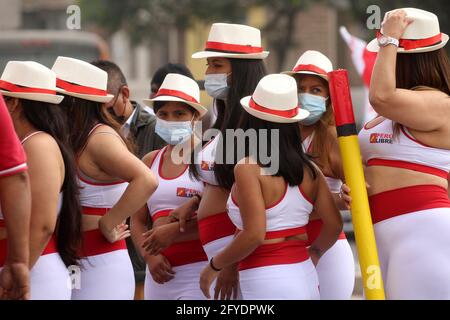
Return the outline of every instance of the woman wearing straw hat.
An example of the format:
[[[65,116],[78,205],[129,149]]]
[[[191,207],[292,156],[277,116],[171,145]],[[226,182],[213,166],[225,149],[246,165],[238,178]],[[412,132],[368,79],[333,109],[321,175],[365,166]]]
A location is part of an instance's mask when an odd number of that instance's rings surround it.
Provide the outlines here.
[[[407,8],[387,12],[379,36],[367,46],[368,50],[378,52],[377,60],[373,71],[370,92],[370,101],[379,116],[365,125],[359,135],[363,161],[366,166],[366,177],[369,185],[368,192],[385,290],[388,299],[450,299],[450,203],[447,192],[448,186],[447,180],[450,168],[450,62],[443,48],[450,38],[440,31],[438,17],[432,13],[414,8]]]
[[[239,262],[240,278],[240,286],[244,300],[261,299],[319,299],[319,285],[316,271],[313,263],[336,242],[342,229],[342,220],[322,173],[317,168],[307,157],[302,150],[300,129],[297,122],[308,117],[309,112],[299,107],[296,82],[291,76],[277,74],[264,77],[259,83],[253,95],[242,99],[241,104],[246,111],[241,120],[243,130],[269,130],[267,137],[257,134],[257,142],[247,140],[244,159],[234,159],[238,162],[234,169],[235,182],[227,202],[228,214],[237,229],[237,235],[223,250],[210,259],[210,264],[201,272],[200,285],[205,295],[209,295],[209,287],[222,268]],[[308,249],[305,242],[307,238],[305,226],[313,209],[323,221],[323,226],[318,237]],[[275,164],[262,165],[261,150],[266,142],[266,148],[274,144],[279,146],[277,153],[279,157],[277,171],[268,173],[268,167]],[[279,141],[272,141],[272,129],[279,133]],[[257,147],[251,148],[250,143]]]
[[[337,205],[342,210],[346,209],[345,203],[340,197],[340,190],[344,176],[333,116],[333,111],[329,97],[328,74],[333,68],[331,61],[320,52],[311,50],[305,52],[299,59],[292,71],[283,72],[296,78],[298,88],[300,105],[311,114],[300,123],[304,151],[311,155],[313,160],[323,173]],[[321,299],[330,300],[351,299],[355,280],[355,269],[352,251],[344,233],[340,233],[339,241],[323,255],[316,267],[319,278]],[[307,226],[308,242],[312,244],[320,233],[322,221],[314,211]]]
[[[180,208],[174,211],[174,215],[180,217],[180,225],[184,226],[186,217],[190,216],[198,207],[198,218],[200,239],[209,258],[213,256],[222,249],[232,240],[236,229],[228,217],[226,210],[226,203],[233,181],[233,165],[221,165],[226,157],[226,150],[217,150],[217,144],[226,145],[226,141],[222,141],[220,131],[237,128],[238,122],[242,112],[239,101],[243,97],[252,93],[258,82],[266,73],[263,61],[270,53],[262,49],[260,30],[249,26],[236,24],[216,23],[212,25],[204,51],[195,53],[192,57],[196,59],[207,59],[207,67],[205,79],[205,88],[208,94],[215,99],[215,108],[217,112],[217,119],[212,129],[216,129],[215,137],[210,139],[198,155],[199,164],[197,168],[200,179],[206,183],[200,204],[193,199]],[[223,270],[218,278],[215,294],[215,298],[227,299],[238,296],[238,283],[236,265]]]
[[[187,161],[179,163],[175,161],[177,157],[185,157],[190,161],[188,150],[193,150],[196,144],[200,143],[195,137],[193,131],[194,122],[199,120],[209,111],[200,104],[200,91],[197,83],[191,78],[178,74],[168,73],[156,95],[151,99],[144,100],[145,104],[152,107],[157,117],[156,132],[169,145],[163,149],[151,152],[143,158],[144,163],[150,168],[159,179],[158,190],[149,198],[146,206],[132,218],[132,235],[137,247],[141,248],[142,255],[145,259],[148,265],[145,283],[145,299],[152,300],[200,300],[204,298],[198,285],[199,274],[208,261],[198,236],[197,219],[193,219],[186,225],[186,232],[180,233],[178,222],[169,222],[168,218],[172,210],[180,206],[188,199],[194,197],[198,200],[204,188],[203,182],[193,177],[189,174]],[[162,252],[154,247],[155,239],[171,242],[169,246]],[[153,230],[147,231],[148,216],[153,220]],[[181,147],[185,148],[180,152]]]
[[[65,57],[58,57],[52,69],[56,72],[58,91],[65,95],[62,106],[69,118],[69,138],[77,158],[79,183],[81,187],[80,196],[83,214],[82,219],[83,243],[79,253],[86,259],[82,261],[80,287],[73,290],[72,299],[78,300],[91,299],[133,299],[135,286],[133,270],[124,239],[131,234],[123,221],[141,208],[157,186],[157,182],[151,171],[130,152],[120,132],[120,125],[112,120],[104,105],[113,97],[107,94],[107,76],[106,72],[84,61]]]
[[[67,267],[78,264],[77,250],[81,233],[80,225],[81,219],[81,208],[79,202],[77,181],[75,175],[75,161],[67,139],[66,122],[62,110],[57,106],[64,97],[56,94],[56,76],[53,71],[35,62],[9,61],[0,79],[0,91],[4,96],[16,130],[27,155],[31,188],[32,204],[31,215],[30,244],[31,299],[60,299],[71,300],[71,284]],[[6,246],[2,245],[0,255],[3,264],[6,253]],[[1,244],[7,243],[5,233]]]

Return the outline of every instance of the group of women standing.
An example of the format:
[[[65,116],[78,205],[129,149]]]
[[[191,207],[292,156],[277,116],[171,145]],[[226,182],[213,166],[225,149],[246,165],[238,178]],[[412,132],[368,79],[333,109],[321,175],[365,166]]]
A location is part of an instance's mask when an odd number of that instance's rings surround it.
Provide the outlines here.
[[[144,101],[157,115],[156,133],[169,145],[145,156],[142,161],[133,156],[118,126],[103,105],[113,97],[107,93],[107,73],[78,59],[59,57],[51,70],[34,62],[8,62],[0,81],[0,88],[28,158],[32,197],[30,242],[31,299],[132,299],[134,294],[133,271],[124,240],[130,235],[147,263],[145,299],[351,299],[355,279],[355,268],[352,252],[344,233],[339,209],[346,209],[351,201],[351,191],[346,187],[336,133],[327,75],[334,68],[329,59],[320,52],[308,51],[302,54],[292,71],[267,75],[263,60],[270,54],[262,48],[260,30],[244,25],[217,23],[212,25],[204,51],[195,53],[192,58],[206,59],[205,89],[213,99],[217,119],[213,127],[215,134],[205,139],[199,137],[193,125],[209,111],[201,102],[198,84],[187,76],[168,73],[156,96]],[[369,44],[379,52],[372,80],[371,102],[380,116],[362,128],[360,140],[382,271],[388,298],[429,298],[450,299],[450,264],[448,176],[450,168],[450,63],[442,48],[449,39],[445,34],[427,35],[423,26],[430,23],[428,30],[436,30],[437,16],[421,10],[408,9],[387,13],[381,36],[393,40]],[[236,136],[230,137],[227,131],[237,130],[278,131],[278,139],[257,135],[257,144],[246,139],[244,154],[238,159]],[[260,151],[277,144],[278,169],[270,174]],[[72,288],[67,266],[80,266],[79,287]],[[7,241],[6,231],[0,227],[0,241]],[[131,216],[131,227],[123,222]],[[0,254],[4,256],[6,246],[2,245]]]

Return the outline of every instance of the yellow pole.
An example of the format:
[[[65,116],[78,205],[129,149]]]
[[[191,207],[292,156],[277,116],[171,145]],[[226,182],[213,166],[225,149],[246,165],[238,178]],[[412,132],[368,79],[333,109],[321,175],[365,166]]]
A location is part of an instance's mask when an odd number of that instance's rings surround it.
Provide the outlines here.
[[[330,94],[334,111],[338,136],[346,183],[350,187],[352,200],[351,209],[354,231],[361,271],[365,296],[367,300],[384,300],[385,297],[374,232],[370,210],[358,140],[351,98],[348,76],[346,70],[338,70],[328,73],[329,78]]]

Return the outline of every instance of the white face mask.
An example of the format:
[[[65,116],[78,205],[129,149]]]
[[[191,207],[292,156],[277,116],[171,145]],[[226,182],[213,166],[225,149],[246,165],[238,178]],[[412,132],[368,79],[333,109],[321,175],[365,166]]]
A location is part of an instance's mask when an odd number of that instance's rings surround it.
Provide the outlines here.
[[[320,96],[305,93],[301,93],[299,96],[299,101],[303,109],[304,109],[310,112],[310,115],[305,119],[299,122],[306,126],[310,126],[318,122],[322,116],[326,111],[326,103],[328,99]]]
[[[193,132],[192,124],[192,120],[190,121],[166,121],[162,119],[158,118],[157,119],[155,127],[155,132],[166,142],[171,145],[176,145],[184,142],[190,138]]]
[[[222,73],[223,74],[209,74],[205,75],[205,90],[207,91],[208,95],[216,99],[225,100],[227,97],[229,90],[228,81],[227,83],[228,75],[230,74],[226,74]]]

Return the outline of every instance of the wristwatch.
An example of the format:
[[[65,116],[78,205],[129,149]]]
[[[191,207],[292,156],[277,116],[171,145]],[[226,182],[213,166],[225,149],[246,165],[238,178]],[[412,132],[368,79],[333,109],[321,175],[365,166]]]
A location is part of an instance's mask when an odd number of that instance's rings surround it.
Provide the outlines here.
[[[384,35],[380,35],[382,36],[378,38],[378,43],[380,47],[385,47],[392,44],[393,45],[395,45],[398,49],[399,45],[399,40],[392,37],[386,36]]]

